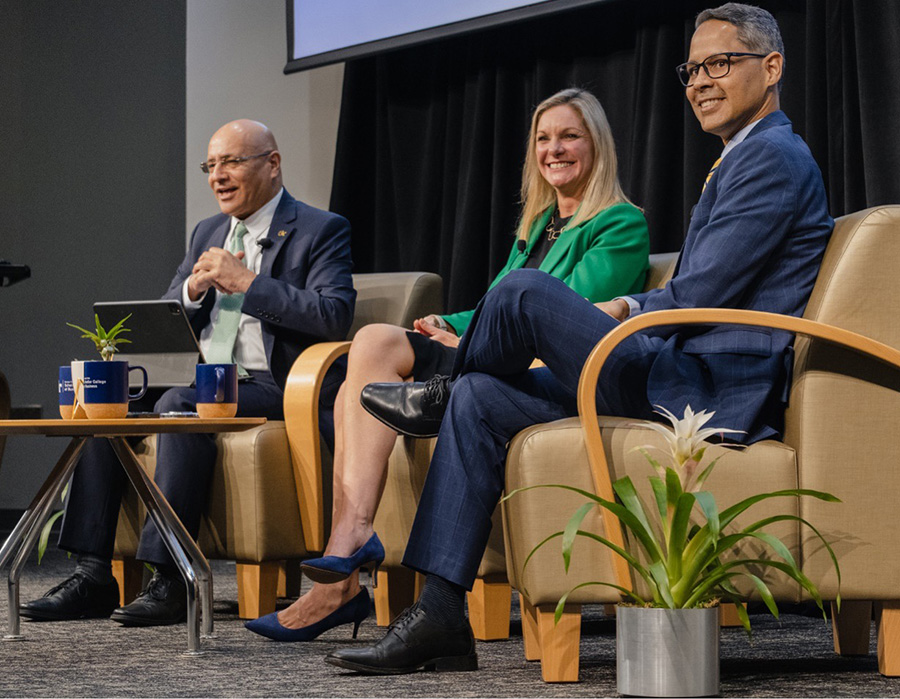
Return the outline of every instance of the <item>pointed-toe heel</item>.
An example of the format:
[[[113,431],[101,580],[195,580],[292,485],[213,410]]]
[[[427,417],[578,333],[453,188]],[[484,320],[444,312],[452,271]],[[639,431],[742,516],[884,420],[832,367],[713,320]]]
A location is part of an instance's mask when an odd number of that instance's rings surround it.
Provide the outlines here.
[[[362,567],[369,567],[372,571],[372,577],[375,582],[377,568],[383,562],[385,555],[384,547],[375,532],[366,543],[350,556],[346,557],[330,556],[307,560],[301,564],[301,571],[311,580],[318,583],[329,584],[339,582],[349,577],[352,572]]]
[[[257,619],[245,622],[245,628],[259,635],[281,642],[303,642],[313,640],[323,633],[342,624],[354,623],[353,638],[357,637],[359,626],[369,615],[371,611],[371,603],[367,589],[363,588],[355,597],[318,622],[298,629],[289,629],[280,624],[277,618],[277,611]]]

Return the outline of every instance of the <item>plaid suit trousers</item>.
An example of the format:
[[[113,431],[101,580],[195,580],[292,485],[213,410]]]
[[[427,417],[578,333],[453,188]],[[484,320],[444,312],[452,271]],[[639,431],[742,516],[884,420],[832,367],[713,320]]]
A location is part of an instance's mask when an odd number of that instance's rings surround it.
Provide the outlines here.
[[[504,488],[506,450],[514,434],[531,425],[577,415],[576,392],[581,369],[596,343],[619,323],[556,279],[538,270],[525,269],[512,272],[482,299],[461,342],[454,369],[451,395],[403,561],[404,565],[427,574],[435,574],[471,590],[491,529],[491,518]],[[621,343],[605,365],[598,386],[598,410],[604,414],[650,419],[652,412],[646,390],[648,373],[663,340],[638,334]],[[547,368],[528,370],[535,357],[542,360]]]

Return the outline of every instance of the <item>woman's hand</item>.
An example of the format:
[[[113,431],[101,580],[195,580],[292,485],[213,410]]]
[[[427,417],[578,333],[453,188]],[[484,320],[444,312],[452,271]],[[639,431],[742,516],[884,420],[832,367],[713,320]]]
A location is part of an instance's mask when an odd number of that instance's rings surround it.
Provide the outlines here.
[[[436,315],[430,315],[414,321],[414,329],[421,334],[448,347],[457,347],[461,339],[455,333],[450,330],[441,329]]]
[[[432,314],[422,318],[416,319],[413,324],[414,330],[429,337],[434,329],[443,330],[447,331],[451,329],[446,322],[441,317],[434,314]]]

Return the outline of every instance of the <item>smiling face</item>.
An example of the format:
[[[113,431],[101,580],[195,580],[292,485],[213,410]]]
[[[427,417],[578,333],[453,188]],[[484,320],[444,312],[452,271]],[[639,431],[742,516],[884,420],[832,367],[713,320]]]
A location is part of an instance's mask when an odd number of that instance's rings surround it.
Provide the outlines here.
[[[535,145],[537,161],[541,175],[556,191],[558,197],[580,198],[591,174],[594,158],[593,147],[590,135],[579,113],[569,105],[560,105],[549,109],[540,116],[535,134]]]
[[[273,151],[268,156],[249,160],[229,166],[218,165],[210,170],[208,180],[222,212],[243,220],[254,213],[275,196],[281,186],[280,154],[277,150],[277,145],[268,129],[264,125],[248,120],[240,120],[225,125],[213,135],[208,148],[207,163],[217,163],[225,157],[238,158]]]
[[[729,74],[719,79],[711,79],[702,68],[698,72],[693,84],[686,88],[686,95],[703,130],[721,137],[726,142],[744,126],[780,108],[777,86],[782,74],[783,58],[780,53],[774,52],[764,58],[744,57],[733,57]],[[718,20],[707,20],[696,29],[691,42],[689,62],[700,63],[711,55],[729,52],[754,52],[738,39],[737,28],[731,23]]]

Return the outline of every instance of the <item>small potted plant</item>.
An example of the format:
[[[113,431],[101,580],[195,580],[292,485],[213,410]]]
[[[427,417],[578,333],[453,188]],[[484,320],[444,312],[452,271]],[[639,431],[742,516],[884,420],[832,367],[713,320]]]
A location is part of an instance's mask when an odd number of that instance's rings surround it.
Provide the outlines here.
[[[68,323],[72,327],[81,332],[83,338],[91,339],[100,354],[102,361],[75,361],[70,365],[75,397],[75,417],[87,417],[91,419],[118,419],[126,417],[129,401],[141,398],[147,390],[148,377],[144,367],[129,366],[128,362],[113,360],[119,345],[131,342],[120,335],[131,330],[123,326],[132,314],[125,317],[108,330],[104,330],[96,313],[95,316],[96,332]],[[140,371],[143,376],[142,387],[136,394],[129,394],[129,371]]]
[[[750,621],[733,581],[740,576],[749,580],[770,612],[779,617],[774,597],[760,572],[768,569],[782,572],[802,586],[825,614],[817,588],[801,570],[787,546],[764,529],[777,522],[792,521],[808,526],[831,556],[840,582],[840,568],[830,545],[808,521],[794,514],[774,515],[748,525],[737,526],[736,519],[755,504],[771,498],[810,497],[829,502],[840,502],[832,494],[806,489],[789,489],[752,495],[720,511],[711,493],[702,489],[719,458],[702,467],[710,436],[737,431],[703,427],[715,413],[695,412],[688,406],[682,419],[662,408],[658,411],[672,426],[651,422],[644,423],[664,437],[667,445],[666,465],[655,459],[648,446],[638,448],[656,471],[648,480],[654,497],[651,508],[645,504],[630,477],[621,477],[613,485],[617,501],[610,501],[583,490],[557,483],[513,490],[506,498],[534,488],[562,488],[581,494],[588,500],[572,515],[563,531],[553,533],[532,549],[523,566],[527,566],[535,552],[551,540],[561,537],[564,566],[568,573],[574,541],[580,536],[598,542],[622,557],[642,584],[639,592],[608,581],[589,581],[575,586],[560,599],[555,613],[558,621],[573,590],[596,584],[617,589],[624,599],[617,615],[617,683],[620,694],[644,696],[710,696],[718,693],[718,601],[735,601],[740,621],[749,634]],[[626,550],[597,534],[579,529],[583,520],[594,507],[607,509],[619,519],[630,543]],[[736,545],[751,539],[763,546],[770,555],[748,558],[734,555]]]
[[[82,333],[81,337],[89,339],[93,342],[103,361],[111,361],[115,352],[119,351],[117,345],[129,343],[131,341],[119,336],[123,333],[130,332],[129,328],[124,327],[125,322],[130,318],[132,314],[127,315],[107,331],[101,325],[99,316],[95,314],[96,333],[71,323],[66,324]]]

